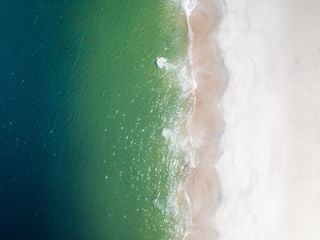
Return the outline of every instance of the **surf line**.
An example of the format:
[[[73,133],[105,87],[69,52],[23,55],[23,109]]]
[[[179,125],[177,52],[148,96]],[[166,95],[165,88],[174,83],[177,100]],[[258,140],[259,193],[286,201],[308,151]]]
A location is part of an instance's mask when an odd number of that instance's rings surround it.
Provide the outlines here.
[[[181,132],[181,128],[185,128],[187,136],[184,136],[186,144],[182,144],[178,147],[185,150],[186,161],[189,166],[186,175],[181,184],[181,188],[177,187],[175,193],[175,201],[180,209],[176,211],[182,214],[184,218],[183,231],[176,234],[178,239],[189,240],[215,239],[218,235],[214,220],[216,211],[221,201],[221,195],[220,184],[215,167],[215,165],[221,154],[220,141],[224,128],[223,116],[220,104],[220,100],[227,86],[227,72],[224,65],[222,56],[216,40],[217,33],[222,17],[222,8],[220,0],[181,0],[181,5],[185,13],[188,30],[188,38],[187,61],[184,67],[169,63],[167,59],[163,57],[157,57],[155,63],[159,69],[167,71],[182,69],[178,75],[181,79],[179,81],[186,94],[191,96],[192,102],[186,118],[182,120],[178,130],[170,131],[164,128],[163,135],[166,139],[172,138],[176,140]]]

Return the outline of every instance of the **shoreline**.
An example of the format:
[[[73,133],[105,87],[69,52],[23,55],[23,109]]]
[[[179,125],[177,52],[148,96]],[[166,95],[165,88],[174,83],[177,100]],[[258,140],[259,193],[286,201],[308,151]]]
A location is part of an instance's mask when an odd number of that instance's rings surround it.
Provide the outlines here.
[[[219,103],[227,84],[225,70],[220,52],[215,39],[217,30],[221,21],[222,13],[219,0],[197,0],[195,1],[186,1],[182,4],[186,14],[189,36],[188,59],[192,77],[196,83],[194,107],[191,111],[191,116],[187,126],[191,139],[192,150],[194,155],[194,161],[191,165],[183,184],[185,194],[189,212],[186,217],[187,225],[183,238],[185,240],[191,240],[195,239],[200,240],[211,239],[218,235],[214,222],[214,216],[218,205],[220,201],[220,185],[215,168],[215,164],[221,153],[219,147],[219,141],[223,132],[224,125]]]

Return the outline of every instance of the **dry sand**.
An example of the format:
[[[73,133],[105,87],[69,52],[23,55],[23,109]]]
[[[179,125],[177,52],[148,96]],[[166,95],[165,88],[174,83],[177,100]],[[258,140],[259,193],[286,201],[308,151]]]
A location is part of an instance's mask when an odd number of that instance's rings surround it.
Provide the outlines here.
[[[223,19],[219,29],[218,38],[229,75],[230,81],[222,100],[226,127],[222,142],[223,154],[216,165],[221,185],[222,200],[215,217],[215,222],[222,240],[320,240],[320,65],[320,0],[226,0]]]

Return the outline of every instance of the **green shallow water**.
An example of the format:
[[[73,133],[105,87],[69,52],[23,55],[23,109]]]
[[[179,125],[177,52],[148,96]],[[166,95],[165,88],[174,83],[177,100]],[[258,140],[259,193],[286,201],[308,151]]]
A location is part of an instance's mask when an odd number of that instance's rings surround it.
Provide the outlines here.
[[[181,58],[185,54],[186,36],[183,14],[165,1],[152,2],[148,1],[131,2],[107,1],[100,1],[96,6],[86,5],[80,7],[83,12],[74,30],[76,35],[84,38],[79,40],[80,51],[85,53],[84,57],[80,58],[73,75],[74,83],[74,100],[70,106],[72,112],[77,108],[77,113],[72,120],[74,139],[83,139],[79,148],[79,159],[77,160],[81,170],[76,177],[80,184],[81,198],[77,203],[79,209],[93,224],[95,239],[169,239],[174,237],[175,228],[181,220],[169,207],[168,195],[172,186],[172,181],[179,181],[179,176],[173,179],[168,153],[168,147],[162,136],[162,130],[173,125],[178,120],[177,112],[181,112],[181,101],[176,83],[168,75],[156,68],[154,61],[157,56],[166,56],[173,60]],[[155,201],[160,193],[163,206],[168,211],[163,211],[155,206]]]

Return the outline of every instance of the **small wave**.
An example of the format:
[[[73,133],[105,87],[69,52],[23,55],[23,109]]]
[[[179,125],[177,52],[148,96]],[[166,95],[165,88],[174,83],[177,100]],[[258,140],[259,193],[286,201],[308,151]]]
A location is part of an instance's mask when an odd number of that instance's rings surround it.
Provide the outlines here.
[[[157,57],[155,61],[156,64],[159,69],[163,69],[168,71],[170,68],[171,67],[170,64],[169,64],[167,59],[163,57]]]
[[[194,90],[197,88],[197,84],[195,80],[194,79],[192,72],[186,61],[184,61],[180,63],[170,63],[167,58],[161,57],[157,57],[155,61],[156,64],[159,69],[165,70],[169,72],[174,75],[179,84],[184,96],[185,97],[193,94]]]

